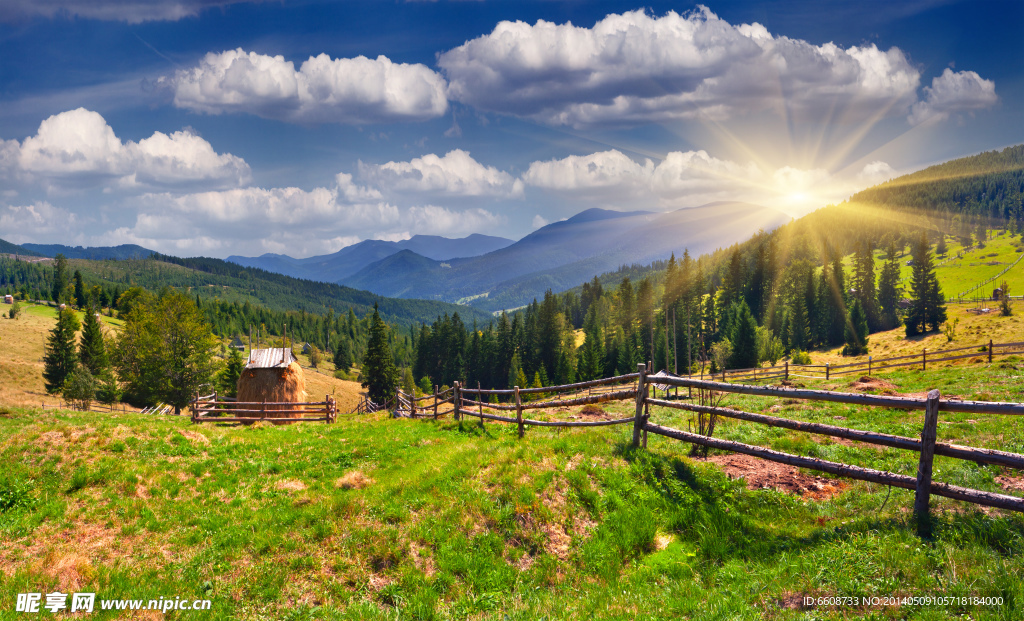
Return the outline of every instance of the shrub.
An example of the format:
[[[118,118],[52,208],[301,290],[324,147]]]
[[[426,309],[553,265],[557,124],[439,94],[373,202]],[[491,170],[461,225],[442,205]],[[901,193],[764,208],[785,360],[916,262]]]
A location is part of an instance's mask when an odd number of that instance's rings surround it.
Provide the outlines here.
[[[808,353],[800,350],[794,350],[791,354],[790,359],[790,363],[798,365],[807,365],[811,364],[811,359]]]
[[[0,513],[2,513],[22,507],[27,507],[31,505],[33,501],[31,494],[32,488],[31,482],[17,479],[2,479],[0,482]]]

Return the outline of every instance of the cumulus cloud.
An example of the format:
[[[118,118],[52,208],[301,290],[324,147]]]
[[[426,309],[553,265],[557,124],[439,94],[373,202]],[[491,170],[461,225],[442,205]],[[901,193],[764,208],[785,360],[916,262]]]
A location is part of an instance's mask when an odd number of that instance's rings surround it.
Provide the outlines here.
[[[728,193],[734,195],[748,190],[764,176],[754,164],[742,165],[710,156],[706,151],[671,152],[656,166],[649,158],[639,163],[615,149],[582,156],[571,155],[565,158],[532,163],[523,177],[524,182],[531,186],[561,193],[585,196],[657,198],[668,200],[686,196],[699,200],[711,200],[719,194]]]
[[[616,149],[582,156],[573,155],[560,159],[532,162],[522,177],[523,181],[531,186],[563,192],[584,193],[614,191],[618,193],[631,194],[648,187],[654,170],[654,163],[649,158],[640,164]]]
[[[40,16],[51,18],[56,17],[76,17],[112,21],[121,21],[134,24],[150,21],[174,21],[198,15],[204,9],[260,0],[5,0],[0,6],[0,21],[11,21]]]
[[[250,168],[244,160],[231,154],[218,154],[207,141],[189,132],[180,131],[169,134],[158,132],[143,140],[122,142],[99,113],[80,108],[51,116],[41,123],[36,134],[21,141],[0,141],[0,171],[25,181],[40,180],[50,188],[72,188],[105,185],[109,187],[180,188],[225,188],[247,184],[251,177]]]
[[[916,125],[928,122],[940,122],[959,112],[971,112],[993,106],[998,101],[994,82],[983,78],[973,71],[954,72],[947,67],[942,74],[934,78],[931,85],[924,88],[925,99],[913,105],[908,120],[911,124]]]
[[[404,162],[391,161],[380,165],[360,163],[359,167],[361,179],[387,192],[410,193],[423,193],[448,196],[495,197],[517,197],[523,194],[523,181],[514,178],[508,173],[491,166],[486,166],[473,159],[469,152],[457,149],[442,156],[430,154]]]
[[[884,182],[897,176],[897,172],[892,166],[885,162],[881,161],[872,161],[864,166],[862,170],[857,175],[856,179],[866,187]]]
[[[405,239],[414,233],[460,236],[489,229],[504,222],[504,218],[481,208],[457,210],[435,205],[400,207],[382,199],[376,190],[353,183],[350,175],[342,173],[336,177],[337,185],[310,189],[252,187],[178,195],[165,192],[146,194],[132,202],[138,210],[134,225],[111,232],[122,243],[137,243],[151,248],[193,252],[246,253],[280,252],[296,256],[329,253],[364,239]]]
[[[283,57],[246,52],[240,48],[217,53],[208,53],[197,66],[158,79],[158,85],[172,89],[174,104],[178,107],[210,114],[237,112],[252,114],[266,118],[302,123],[339,123],[362,124],[384,122],[426,120],[444,115],[448,107],[445,80],[425,65],[396,63],[382,55],[373,60],[365,57],[331,59],[325,54],[310,57],[296,70],[294,64]]]
[[[41,240],[60,240],[60,243],[73,243],[79,239],[82,221],[76,214],[60,207],[56,207],[45,200],[26,205],[0,205],[0,231],[4,231],[4,238],[13,243],[35,242]]]
[[[772,34],[758,23],[733,26],[702,6],[684,16],[671,11],[658,18],[643,10],[609,15],[590,28],[547,22],[500,22],[493,31],[440,55],[438,62],[449,80],[449,97],[485,110],[531,117],[552,124],[582,126],[611,122],[639,122],[698,117],[722,119],[748,112],[788,106],[792,114],[858,120],[887,109],[903,111],[915,101],[920,75],[898,47],[883,51],[872,45],[843,48],[829,42],[821,45]]]

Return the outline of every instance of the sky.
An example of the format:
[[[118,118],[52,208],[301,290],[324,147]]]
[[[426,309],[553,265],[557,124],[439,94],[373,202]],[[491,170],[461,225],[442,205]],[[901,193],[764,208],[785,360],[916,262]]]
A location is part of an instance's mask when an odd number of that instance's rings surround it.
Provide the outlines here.
[[[588,208],[667,211],[721,201],[745,201],[799,216],[881,181],[942,161],[1024,142],[1024,3],[1014,0],[856,0],[731,0],[727,2],[497,1],[4,0],[0,5],[0,237],[9,241],[99,246],[132,243],[179,256],[281,253],[299,257],[330,253],[365,239],[400,240],[419,233],[457,237],[479,233],[515,239]]]

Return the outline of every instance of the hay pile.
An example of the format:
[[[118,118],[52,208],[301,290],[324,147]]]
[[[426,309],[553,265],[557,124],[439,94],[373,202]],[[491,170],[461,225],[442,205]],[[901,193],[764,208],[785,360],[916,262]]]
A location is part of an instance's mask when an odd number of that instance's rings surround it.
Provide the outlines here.
[[[242,402],[285,402],[298,403],[306,400],[305,383],[303,371],[296,361],[283,368],[253,368],[244,370],[238,381],[237,401]],[[293,416],[289,411],[303,408],[303,406],[278,405],[274,406],[267,405],[267,418],[287,418]]]

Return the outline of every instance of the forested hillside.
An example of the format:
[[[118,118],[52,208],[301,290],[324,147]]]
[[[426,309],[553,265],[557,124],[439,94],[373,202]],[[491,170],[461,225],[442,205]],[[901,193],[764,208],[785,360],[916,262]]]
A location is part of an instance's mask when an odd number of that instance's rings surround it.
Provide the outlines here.
[[[1003,253],[1024,252],[1020,222],[1020,201],[1024,146],[943,164],[868,190],[841,204],[826,207],[768,233],[763,231],[743,243],[692,259],[689,252],[662,265],[624,267],[560,294],[551,293],[485,329],[470,329],[462,322],[444,318],[422,329],[416,341],[415,377],[446,384],[460,378],[496,387],[569,382],[629,372],[640,362],[651,360],[657,370],[745,368],[791,356],[801,357],[806,350],[841,346],[852,356],[870,352],[870,332],[904,326],[908,333],[937,330],[943,322],[942,297],[944,293],[930,267],[954,245],[959,253],[982,257],[998,254],[981,250],[997,236]]]

